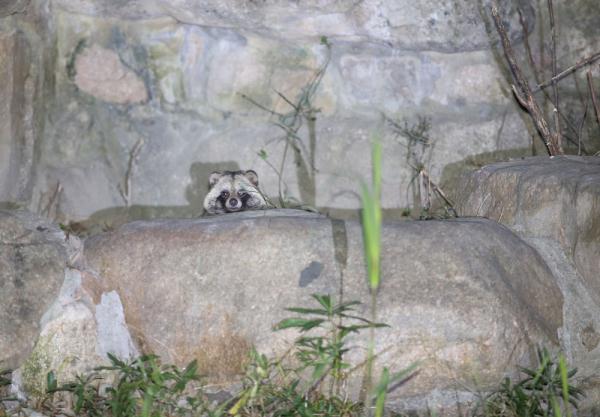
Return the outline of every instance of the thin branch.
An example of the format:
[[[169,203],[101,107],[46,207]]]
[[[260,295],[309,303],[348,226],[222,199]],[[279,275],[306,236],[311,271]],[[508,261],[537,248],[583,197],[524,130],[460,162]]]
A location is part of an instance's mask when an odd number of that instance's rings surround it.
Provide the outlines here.
[[[554,16],[553,0],[547,0],[550,24],[552,45],[551,55],[552,69],[552,83],[554,100],[553,101],[553,114],[555,126],[556,141],[559,148],[562,148],[562,141],[559,115],[558,111],[559,107],[559,96],[557,84],[557,80],[554,79],[558,73],[557,66],[556,45],[557,47],[556,34],[556,28]]]
[[[281,98],[297,112],[301,112],[300,111],[299,107],[290,100],[283,94],[277,90],[274,90],[279,97]]]
[[[244,99],[248,101],[252,104],[274,116],[283,117],[284,115],[266,107],[259,103],[255,100],[245,94],[241,93],[238,94]]]
[[[589,104],[590,99],[589,98],[585,101],[584,112],[578,129],[577,136],[578,155],[581,156],[582,148],[581,140],[582,138],[583,130],[587,116],[588,112]]]
[[[529,41],[529,31],[526,24],[521,8],[517,9],[519,16],[519,21],[522,29],[523,35],[523,40],[530,66],[535,79],[537,84],[539,84],[541,79],[539,71],[534,59],[531,47]]]
[[[142,147],[144,143],[144,140],[141,136],[130,151],[127,170],[125,175],[125,179],[123,187],[119,186],[118,188],[121,195],[127,207],[130,207],[131,202],[132,184],[132,177],[135,166],[136,160]]]
[[[591,97],[593,105],[595,111],[596,119],[600,127],[600,107],[595,94],[592,77],[591,70],[588,70],[587,75],[587,79]]]
[[[566,69],[550,79],[538,85],[533,91],[534,94],[549,86],[554,82],[557,82],[562,79],[574,72],[583,67],[591,64],[600,59],[600,51],[590,56],[581,60],[572,66]]]
[[[529,40],[529,32],[521,9],[519,7],[517,10],[519,14],[519,20],[522,28],[523,40],[528,59],[536,84],[541,84],[541,78],[540,71],[535,61]],[[571,120],[560,111],[557,104],[553,104],[558,110],[558,115],[565,124],[568,129],[572,130],[576,136],[578,133],[578,129]],[[548,94],[545,90],[542,90],[544,97],[548,102],[552,102]],[[565,136],[568,141],[570,139]],[[534,93],[540,90],[535,90]]]
[[[48,218],[50,218],[51,213],[54,206],[58,207],[59,198],[63,190],[63,185],[58,180],[56,186],[53,192],[50,196],[47,204],[41,212],[42,215]],[[55,209],[55,218],[57,214],[58,209]]]
[[[518,101],[528,112],[533,120],[535,125],[545,144],[550,155],[557,155],[565,153],[557,140],[556,134],[551,132],[540,108],[532,93],[531,89],[520,68],[516,60],[515,55],[506,30],[499,14],[497,6],[492,6],[492,13],[493,19],[502,42],[504,53],[514,80],[516,84],[512,86],[513,91]]]

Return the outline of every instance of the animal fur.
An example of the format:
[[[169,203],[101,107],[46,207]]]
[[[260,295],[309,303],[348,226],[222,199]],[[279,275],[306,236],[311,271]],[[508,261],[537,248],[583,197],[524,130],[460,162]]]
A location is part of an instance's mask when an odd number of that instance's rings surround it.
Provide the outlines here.
[[[204,200],[204,208],[207,214],[221,214],[249,210],[264,209],[268,207],[268,204],[258,187],[258,176],[256,172],[252,170],[245,171],[231,171],[213,172],[209,177],[209,181],[210,189]]]

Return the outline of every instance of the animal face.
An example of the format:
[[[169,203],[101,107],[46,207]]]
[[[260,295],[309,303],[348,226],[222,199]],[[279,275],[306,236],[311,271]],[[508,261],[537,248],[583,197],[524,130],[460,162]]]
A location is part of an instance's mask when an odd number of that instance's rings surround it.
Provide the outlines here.
[[[267,207],[267,203],[258,188],[258,176],[255,171],[251,170],[245,171],[230,171],[214,172],[210,175],[209,180],[210,189],[204,201],[204,207],[207,213],[212,214],[220,214],[255,209],[262,209]]]

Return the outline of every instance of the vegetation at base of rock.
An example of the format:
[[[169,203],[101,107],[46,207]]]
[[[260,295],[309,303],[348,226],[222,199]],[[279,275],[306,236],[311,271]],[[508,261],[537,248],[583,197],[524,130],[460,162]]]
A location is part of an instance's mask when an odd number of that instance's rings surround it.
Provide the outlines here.
[[[482,403],[481,408],[474,415],[484,417],[525,417],[544,416],[565,417],[573,415],[573,411],[577,409],[579,401],[584,395],[582,391],[571,384],[572,378],[576,375],[577,369],[568,369],[564,356],[560,354],[557,358],[552,358],[547,349],[541,347],[538,351],[539,366],[535,369],[520,368],[525,377],[515,384],[508,376],[498,389],[487,396]]]
[[[277,329],[298,328],[302,334],[296,341],[291,352],[298,359],[299,365],[288,367],[287,355],[278,359],[270,359],[252,349],[241,389],[226,400],[212,401],[198,371],[198,362],[192,361],[182,370],[173,365],[161,364],[160,358],[155,355],[144,355],[127,363],[109,354],[111,365],[97,368],[92,374],[77,377],[75,381],[58,386],[51,371],[48,375],[48,390],[43,400],[33,404],[23,404],[21,408],[32,407],[48,415],[73,415],[87,417],[102,417],[206,416],[210,417],[233,416],[251,417],[258,416],[297,417],[314,416],[349,417],[369,415],[383,416],[386,393],[402,384],[415,371],[415,364],[393,375],[386,367],[373,391],[374,406],[366,408],[364,401],[351,401],[344,385],[346,375],[357,370],[348,368],[343,356],[349,349],[345,336],[371,326],[382,327],[382,323],[373,323],[352,313],[355,302],[335,303],[328,295],[312,295],[321,305],[317,308],[304,308],[296,307],[287,309],[302,316],[282,320],[276,325]],[[474,417],[571,417],[584,393],[573,385],[576,369],[569,369],[562,353],[553,358],[544,347],[538,351],[538,366],[534,368],[521,368],[522,378],[516,382],[507,377],[497,389],[482,398],[477,406],[463,415]],[[72,394],[72,399],[59,406],[52,396],[66,392]],[[14,409],[8,414],[0,401],[0,416],[15,415]],[[106,385],[107,372],[116,375],[113,384]],[[0,384],[6,386],[9,382],[4,371],[0,376]],[[358,323],[346,326],[338,324],[343,319]],[[319,336],[306,336],[305,332],[318,331]],[[311,371],[309,378],[305,378],[307,369]],[[407,417],[403,414],[389,414],[399,417]]]

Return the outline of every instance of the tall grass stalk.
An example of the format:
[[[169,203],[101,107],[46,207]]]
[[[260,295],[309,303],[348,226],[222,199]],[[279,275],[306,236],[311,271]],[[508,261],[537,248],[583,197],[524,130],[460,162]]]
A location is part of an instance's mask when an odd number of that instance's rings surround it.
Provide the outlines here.
[[[362,222],[364,247],[371,298],[370,310],[371,314],[370,320],[375,324],[377,317],[377,293],[380,283],[381,223],[382,219],[380,198],[381,194],[381,164],[382,152],[380,140],[376,137],[372,146],[372,187],[363,182],[361,196],[363,209],[361,215]],[[371,400],[373,386],[372,375],[374,358],[375,336],[375,326],[370,326],[366,376],[366,391],[365,404],[371,416]]]

